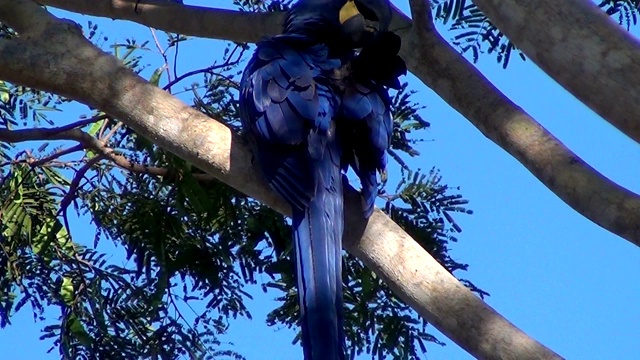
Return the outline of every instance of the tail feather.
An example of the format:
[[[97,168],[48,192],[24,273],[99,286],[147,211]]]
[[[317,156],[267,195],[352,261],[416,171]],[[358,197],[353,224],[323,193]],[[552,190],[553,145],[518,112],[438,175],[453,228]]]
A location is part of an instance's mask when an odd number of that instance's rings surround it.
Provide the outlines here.
[[[306,360],[344,360],[344,343],[342,297],[341,260],[343,224],[343,200],[342,185],[339,167],[335,166],[335,171],[326,179],[320,180],[314,198],[306,208],[293,210],[293,223],[301,314],[304,355]]]

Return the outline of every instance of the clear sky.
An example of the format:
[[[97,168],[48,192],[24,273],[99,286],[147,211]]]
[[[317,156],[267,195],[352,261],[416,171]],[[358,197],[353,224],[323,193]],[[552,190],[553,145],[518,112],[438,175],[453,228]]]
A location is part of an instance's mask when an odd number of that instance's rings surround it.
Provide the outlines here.
[[[460,187],[475,214],[455,216],[463,229],[459,243],[452,245],[452,258],[470,265],[469,272],[457,274],[470,280],[490,294],[487,303],[525,332],[568,359],[635,359],[640,352],[637,330],[640,322],[640,282],[636,279],[640,271],[640,249],[600,228],[572,210],[537,180],[518,162],[486,138],[466,120],[416,79],[409,77],[411,86],[419,92],[414,99],[427,106],[421,113],[433,126],[420,137],[432,140],[420,144],[421,157],[409,161],[413,166],[428,169],[434,166],[442,171],[446,183]],[[506,71],[491,56],[485,54],[476,65],[494,84],[592,166],[631,191],[640,192],[640,148],[576,100],[529,61],[523,62],[515,55]],[[268,327],[264,323],[265,314],[274,306],[274,293],[263,294],[257,287],[249,289],[256,299],[247,302],[254,320],[233,320],[229,333],[221,338],[229,348],[240,352],[250,360],[271,359],[301,359],[301,348],[291,345],[293,331]],[[0,357],[14,359],[57,359],[57,349],[45,356],[51,342],[38,340],[41,323],[35,324],[28,306],[13,318],[14,325],[0,331]],[[181,48],[181,67],[186,70],[207,66],[219,53],[221,47],[213,40],[198,40]],[[148,37],[148,29],[121,21],[99,20],[101,29],[111,42],[136,34]],[[429,359],[467,359],[472,358],[449,340],[433,330],[448,346],[429,346]],[[90,18],[68,13],[55,12],[85,25]],[[146,57],[150,72],[161,64],[159,56]],[[91,228],[79,223],[74,233],[81,236]],[[396,5],[408,13],[407,3],[396,1]]]

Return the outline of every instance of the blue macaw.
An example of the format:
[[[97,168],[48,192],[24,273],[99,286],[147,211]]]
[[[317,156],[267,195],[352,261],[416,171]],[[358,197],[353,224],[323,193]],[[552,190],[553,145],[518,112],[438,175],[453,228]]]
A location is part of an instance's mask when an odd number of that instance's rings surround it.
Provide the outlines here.
[[[378,191],[378,173],[385,174],[386,152],[389,147],[393,128],[387,87],[399,88],[398,76],[406,72],[406,66],[398,56],[400,38],[387,30],[390,23],[392,10],[388,0],[299,0],[287,14],[283,34],[266,39],[259,43],[243,74],[240,92],[240,112],[242,123],[260,166],[270,185],[291,204],[304,357],[308,360],[332,360],[345,358],[341,272],[343,223],[343,173],[350,165],[361,180],[363,216],[370,217]]]

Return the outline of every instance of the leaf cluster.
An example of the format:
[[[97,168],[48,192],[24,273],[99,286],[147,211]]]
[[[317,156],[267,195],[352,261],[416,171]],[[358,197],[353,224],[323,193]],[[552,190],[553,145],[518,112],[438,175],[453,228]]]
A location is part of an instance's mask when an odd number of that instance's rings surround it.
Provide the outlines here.
[[[628,31],[632,25],[637,25],[640,5],[640,1],[636,0],[603,0],[597,5],[601,8],[610,16],[615,16],[619,24],[625,26]]]

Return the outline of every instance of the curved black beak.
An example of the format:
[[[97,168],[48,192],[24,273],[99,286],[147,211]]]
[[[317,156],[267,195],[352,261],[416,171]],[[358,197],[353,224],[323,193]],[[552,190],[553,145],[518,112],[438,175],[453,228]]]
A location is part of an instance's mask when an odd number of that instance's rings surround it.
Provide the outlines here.
[[[340,10],[339,15],[339,20],[344,33],[349,36],[355,46],[360,47],[365,44],[374,37],[376,33],[380,30],[378,21],[367,19],[359,10],[354,0],[347,0],[347,1]]]

